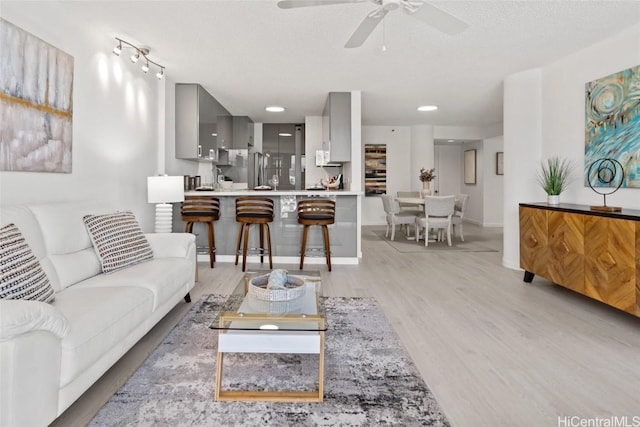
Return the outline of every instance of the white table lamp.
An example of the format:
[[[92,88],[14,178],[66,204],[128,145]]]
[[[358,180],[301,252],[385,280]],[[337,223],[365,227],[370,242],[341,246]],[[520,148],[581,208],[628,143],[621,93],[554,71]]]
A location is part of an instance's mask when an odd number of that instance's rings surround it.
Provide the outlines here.
[[[183,176],[155,176],[147,178],[148,184],[148,203],[156,203],[155,233],[170,233],[172,230],[172,202],[180,202],[184,201],[184,180]]]

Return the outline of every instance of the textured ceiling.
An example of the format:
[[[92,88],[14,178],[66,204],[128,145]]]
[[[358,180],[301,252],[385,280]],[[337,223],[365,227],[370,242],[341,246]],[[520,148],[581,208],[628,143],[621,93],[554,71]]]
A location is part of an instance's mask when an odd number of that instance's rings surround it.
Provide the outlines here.
[[[344,44],[367,14],[377,6],[370,2],[284,10],[277,8],[275,0],[236,1],[153,1],[3,2],[3,6],[39,14],[66,22],[71,15],[75,26],[62,26],[62,31],[78,31],[81,36],[110,39],[116,36],[151,47],[151,58],[166,66],[166,73],[174,82],[199,82],[234,115],[248,115],[258,122],[302,122],[305,115],[320,115],[328,92],[362,90],[363,125],[406,125],[419,124],[481,126],[502,122],[502,81],[509,74],[547,64],[640,22],[640,1],[435,1],[429,2],[468,23],[470,28],[456,36],[448,36],[397,10],[390,13],[361,48],[345,49]],[[266,113],[264,107],[270,104],[284,105],[288,111],[277,115]],[[423,104],[438,104],[438,112],[418,113],[416,107]],[[383,32],[387,50],[382,52]]]

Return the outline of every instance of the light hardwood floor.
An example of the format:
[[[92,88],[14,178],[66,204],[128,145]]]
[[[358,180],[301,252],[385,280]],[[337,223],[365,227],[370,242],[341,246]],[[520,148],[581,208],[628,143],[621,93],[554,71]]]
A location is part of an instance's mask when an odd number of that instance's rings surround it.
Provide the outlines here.
[[[324,265],[308,265],[307,269],[319,269],[322,275],[324,296],[371,296],[377,299],[451,423],[454,427],[503,426],[559,426],[558,417],[603,418],[627,416],[629,422],[640,415],[640,320],[536,277],[532,284],[524,284],[521,272],[502,268],[502,252],[432,252],[400,253],[374,234],[381,227],[365,227],[363,233],[363,261],[357,266],[334,265],[330,274]],[[56,426],[84,425],[140,364],[193,304],[180,304],[80,399],[55,422]],[[205,293],[229,293],[242,276],[240,268],[228,263],[217,263],[213,270],[202,262],[199,266],[200,279],[192,293],[194,301]],[[502,247],[501,230],[465,224],[465,239],[483,239],[498,250]],[[396,239],[404,239],[403,233],[397,233]],[[296,269],[294,265],[274,267]]]

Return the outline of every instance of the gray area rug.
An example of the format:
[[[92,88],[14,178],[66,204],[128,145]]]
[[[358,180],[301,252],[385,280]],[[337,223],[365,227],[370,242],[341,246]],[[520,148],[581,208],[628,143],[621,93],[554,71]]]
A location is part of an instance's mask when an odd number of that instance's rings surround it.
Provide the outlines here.
[[[208,328],[224,304],[226,296],[208,295],[198,301],[182,320],[126,383],[97,414],[89,426],[376,426],[383,425],[406,426],[448,426],[450,425],[374,298],[325,298],[326,316],[329,329],[326,335],[325,368],[325,400],[321,403],[213,402],[217,332]],[[224,388],[275,387],[279,389],[317,387],[317,355],[226,354]]]
[[[419,243],[414,240],[407,240],[405,235],[400,229],[400,227],[396,227],[395,240],[390,240],[390,236],[385,238],[385,228],[371,230],[368,236],[363,233],[363,239],[382,240],[399,252],[404,253],[437,252],[449,251],[454,252],[499,252],[499,250],[491,246],[492,242],[487,239],[480,236],[469,235],[465,234],[465,242],[460,241],[459,237],[452,235],[452,246],[448,246],[446,240],[439,242],[430,242],[426,248],[422,239]],[[414,232],[412,228],[411,233]]]

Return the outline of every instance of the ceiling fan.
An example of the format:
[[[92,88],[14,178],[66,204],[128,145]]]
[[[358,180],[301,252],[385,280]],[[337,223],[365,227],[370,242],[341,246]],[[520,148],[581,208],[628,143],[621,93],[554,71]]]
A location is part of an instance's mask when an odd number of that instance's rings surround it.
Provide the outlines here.
[[[280,0],[277,4],[279,8],[288,9],[302,7],[319,6],[352,3],[361,3],[366,1],[370,1],[380,6],[368,14],[346,43],[344,48],[353,48],[361,46],[377,26],[389,12],[401,8],[407,14],[414,17],[427,24],[447,34],[452,35],[458,34],[464,31],[468,26],[466,23],[446,12],[421,0]]]

